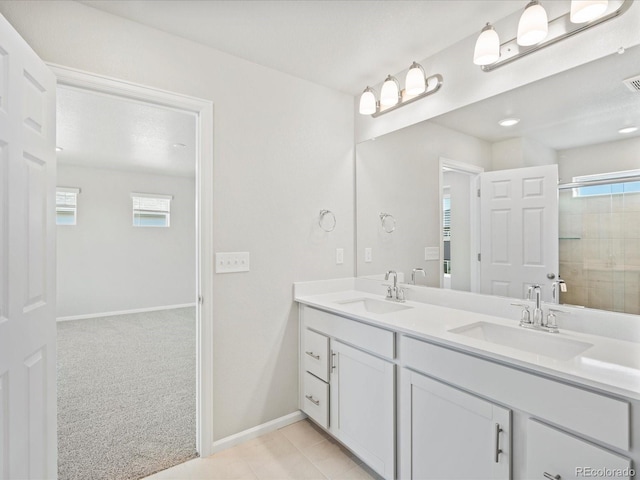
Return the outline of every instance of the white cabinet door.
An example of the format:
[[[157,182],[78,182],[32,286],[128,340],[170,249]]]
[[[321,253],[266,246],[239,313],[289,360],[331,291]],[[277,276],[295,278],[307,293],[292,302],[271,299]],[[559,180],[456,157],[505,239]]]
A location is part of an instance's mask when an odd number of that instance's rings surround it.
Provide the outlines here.
[[[527,478],[533,480],[550,480],[559,479],[564,480],[586,478],[610,478],[631,479],[631,464],[629,459],[613,453],[532,419],[528,420],[527,427]]]
[[[511,474],[511,414],[510,410],[424,376],[408,370],[402,371],[402,446],[409,451],[403,454],[402,475],[416,479],[446,480],[451,479],[509,479]]]
[[[481,287],[480,292],[508,297],[523,298],[530,284],[541,284],[543,300],[551,302],[551,285],[554,279],[548,279],[547,274],[558,276],[558,197],[557,192],[558,174],[557,165],[541,166],[481,173]]]
[[[331,346],[332,351],[331,376],[331,401],[330,416],[331,432],[367,464],[386,479],[393,479],[395,475],[395,365],[389,362],[336,341],[332,339]]]
[[[5,19],[0,14],[0,479],[32,479],[57,478],[56,398],[55,247],[55,96],[56,80],[53,74]]]

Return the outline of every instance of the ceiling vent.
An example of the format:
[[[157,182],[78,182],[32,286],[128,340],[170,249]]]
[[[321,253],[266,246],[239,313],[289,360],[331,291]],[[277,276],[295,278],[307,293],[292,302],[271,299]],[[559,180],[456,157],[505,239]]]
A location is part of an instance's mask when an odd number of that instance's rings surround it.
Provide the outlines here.
[[[623,82],[631,91],[636,92],[640,92],[640,75],[637,75],[637,76],[626,79]]]

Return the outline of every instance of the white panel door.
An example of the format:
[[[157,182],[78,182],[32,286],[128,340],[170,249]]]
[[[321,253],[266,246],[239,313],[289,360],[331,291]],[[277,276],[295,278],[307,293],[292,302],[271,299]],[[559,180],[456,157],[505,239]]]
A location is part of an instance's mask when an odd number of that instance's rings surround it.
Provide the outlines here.
[[[480,234],[481,240],[480,293],[484,293],[509,297],[524,298],[530,284],[541,284],[543,301],[552,301],[551,286],[558,274],[558,171],[556,165],[541,166],[481,173],[481,211]]]
[[[55,248],[55,77],[5,19],[0,15],[0,320],[0,479],[42,479],[57,477],[56,408]]]
[[[404,435],[403,448],[410,451],[409,457],[404,454],[403,461],[408,460],[408,465],[403,464],[403,475],[410,471],[412,480],[478,480],[485,479],[506,480],[511,478],[511,412],[507,409],[412,371],[403,370],[402,389],[403,404],[402,415],[402,431]]]
[[[330,428],[332,433],[367,464],[386,479],[395,479],[395,365],[389,362],[336,341],[332,339],[331,346],[332,358],[330,392],[331,399],[330,408]]]

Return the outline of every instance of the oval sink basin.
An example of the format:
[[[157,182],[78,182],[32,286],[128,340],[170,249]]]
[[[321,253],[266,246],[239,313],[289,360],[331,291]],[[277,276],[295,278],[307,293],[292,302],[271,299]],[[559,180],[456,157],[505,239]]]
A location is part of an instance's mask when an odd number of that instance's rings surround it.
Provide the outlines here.
[[[413,308],[413,307],[385,300],[380,300],[369,298],[358,298],[337,302],[336,303],[354,313],[368,313],[383,314],[395,312]]]
[[[568,360],[575,357],[594,345],[593,344],[571,339],[560,337],[552,333],[530,331],[519,327],[511,327],[485,322],[477,322],[472,324],[449,330],[450,332],[476,339],[533,353],[559,360]]]

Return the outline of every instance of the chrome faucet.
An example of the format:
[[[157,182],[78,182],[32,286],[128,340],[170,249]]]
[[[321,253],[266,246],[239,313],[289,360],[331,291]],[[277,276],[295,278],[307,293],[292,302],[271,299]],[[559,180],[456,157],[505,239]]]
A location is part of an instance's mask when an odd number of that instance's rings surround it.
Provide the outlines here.
[[[559,304],[560,297],[559,299],[558,287],[560,292],[565,293],[567,292],[567,289],[566,282],[560,278],[558,278],[558,280],[552,283],[552,296],[553,300],[558,302]]]
[[[541,286],[537,284],[534,284],[528,287],[528,300],[532,300],[532,293],[536,294],[535,295],[535,305],[532,316],[532,322],[531,322],[534,327],[538,327],[543,326],[543,313],[541,305]]]
[[[411,283],[414,285],[415,285],[415,277],[417,272],[420,272],[424,278],[425,276],[426,278],[426,273],[424,269],[422,268],[414,268],[412,271]]]
[[[393,286],[388,287],[386,299],[395,301],[400,302],[405,302],[404,289],[397,287],[397,272],[392,270],[385,272],[385,280],[389,280],[389,276],[393,274]]]
[[[556,314],[560,313],[565,314],[570,314],[570,312],[558,309],[550,308],[545,320],[541,300],[541,285],[534,284],[529,287],[528,292],[527,299],[532,301],[532,294],[535,294],[535,305],[532,315],[529,311],[529,305],[518,303],[512,303],[513,306],[518,306],[523,308],[521,315],[520,326],[527,328],[546,331],[552,333],[558,333],[559,331],[556,320]],[[561,287],[563,283],[558,282]]]

